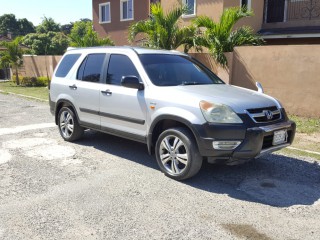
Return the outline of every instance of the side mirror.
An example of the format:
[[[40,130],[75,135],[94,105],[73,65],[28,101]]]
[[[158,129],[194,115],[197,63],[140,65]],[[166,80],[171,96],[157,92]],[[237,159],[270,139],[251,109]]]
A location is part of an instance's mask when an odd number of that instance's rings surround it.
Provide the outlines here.
[[[263,88],[261,84],[262,83],[256,82],[256,86],[258,90],[259,93],[264,93],[264,92]]]
[[[123,76],[121,80],[121,85],[125,87],[130,88],[141,90],[145,89],[144,88],[144,84],[143,83],[139,81],[138,77],[134,76]]]

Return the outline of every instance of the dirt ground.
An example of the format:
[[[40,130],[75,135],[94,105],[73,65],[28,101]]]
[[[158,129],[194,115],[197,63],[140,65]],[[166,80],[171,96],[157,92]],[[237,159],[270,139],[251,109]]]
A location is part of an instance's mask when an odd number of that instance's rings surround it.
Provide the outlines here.
[[[83,140],[73,143],[63,141],[50,113],[48,104],[7,95],[0,94],[0,240],[47,239],[218,239],[320,239],[320,162],[310,157],[278,154],[270,154],[243,165],[233,167],[204,164],[198,175],[184,182],[178,182],[165,177],[159,170],[154,157],[148,155],[146,145],[92,131],[86,131]],[[312,142],[309,138],[305,143]]]

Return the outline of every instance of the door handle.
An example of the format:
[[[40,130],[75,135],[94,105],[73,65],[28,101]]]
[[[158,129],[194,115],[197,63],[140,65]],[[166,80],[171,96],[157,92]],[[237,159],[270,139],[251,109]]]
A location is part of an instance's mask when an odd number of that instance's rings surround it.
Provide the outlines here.
[[[112,95],[112,92],[108,89],[109,90],[101,91],[103,94],[109,95]]]
[[[77,87],[74,83],[73,85],[69,86],[70,89],[75,90],[77,89]]]

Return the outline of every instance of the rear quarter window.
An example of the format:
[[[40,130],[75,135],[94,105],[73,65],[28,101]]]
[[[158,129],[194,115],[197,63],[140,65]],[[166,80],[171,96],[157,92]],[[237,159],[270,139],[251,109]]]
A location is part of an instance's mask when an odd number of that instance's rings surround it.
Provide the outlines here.
[[[82,54],[69,54],[64,57],[59,65],[59,66],[55,74],[56,77],[66,77],[70,70],[81,55]]]

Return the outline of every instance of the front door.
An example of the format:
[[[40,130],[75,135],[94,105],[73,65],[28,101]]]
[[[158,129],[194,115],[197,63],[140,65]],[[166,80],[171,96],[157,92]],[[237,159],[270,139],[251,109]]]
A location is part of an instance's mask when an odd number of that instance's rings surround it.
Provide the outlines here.
[[[120,54],[111,54],[108,66],[108,70],[106,80],[106,84],[101,86],[100,97],[101,130],[112,133],[136,140],[144,142],[146,138],[146,105],[144,95],[144,90],[140,90],[128,88],[121,86],[121,80],[123,76],[135,76],[140,78],[137,70],[128,56]]]

